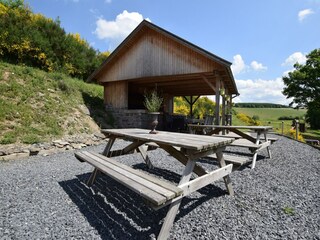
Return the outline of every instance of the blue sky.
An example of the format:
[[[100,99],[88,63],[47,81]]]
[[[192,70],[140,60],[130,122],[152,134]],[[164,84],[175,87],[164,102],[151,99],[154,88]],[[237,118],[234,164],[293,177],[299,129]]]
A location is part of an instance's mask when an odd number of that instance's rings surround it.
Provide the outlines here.
[[[295,62],[304,63],[306,54],[316,48],[320,48],[320,0],[216,0],[201,0],[197,1],[181,0],[81,0],[24,0],[33,11],[54,19],[59,18],[62,26],[68,33],[78,33],[96,49],[100,51],[113,50],[143,19],[147,19],[153,23],[183,38],[188,41],[233,63],[232,70],[241,96],[235,98],[235,102],[266,102],[287,104],[291,101],[281,94],[283,87],[282,77],[292,69]]]

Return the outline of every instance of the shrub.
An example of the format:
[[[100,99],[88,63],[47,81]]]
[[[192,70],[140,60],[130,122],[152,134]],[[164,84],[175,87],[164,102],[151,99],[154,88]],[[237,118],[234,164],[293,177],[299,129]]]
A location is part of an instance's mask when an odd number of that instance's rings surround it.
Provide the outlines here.
[[[181,106],[175,106],[174,111],[175,113],[180,114],[187,116],[189,113],[189,109],[188,107],[184,105],[179,105]]]
[[[254,115],[252,118],[254,121],[259,120],[259,116],[258,115]]]
[[[294,139],[296,139],[296,131],[295,129],[290,129],[289,132],[285,133],[285,135],[287,135]],[[298,139],[296,140],[302,141],[300,142],[304,142],[305,141],[303,137],[299,131],[298,135]]]
[[[159,111],[163,101],[163,98],[159,96],[157,92],[155,90],[148,94],[147,92],[144,96],[145,98],[144,105],[148,111],[149,112],[157,112]]]
[[[241,113],[239,113],[235,116],[237,116],[237,118],[249,125],[252,125],[257,126],[261,125],[261,122],[250,117],[245,114]]]

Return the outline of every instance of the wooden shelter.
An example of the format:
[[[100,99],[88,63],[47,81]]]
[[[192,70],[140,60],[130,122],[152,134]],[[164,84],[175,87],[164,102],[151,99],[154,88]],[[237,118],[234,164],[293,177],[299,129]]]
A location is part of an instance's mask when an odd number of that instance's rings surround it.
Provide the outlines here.
[[[104,86],[104,99],[106,106],[110,109],[117,110],[121,109],[128,110],[144,109],[143,100],[144,92],[155,89],[163,95],[164,101],[163,111],[169,113],[173,113],[173,96],[188,96],[215,95],[216,106],[216,123],[217,125],[221,114],[223,122],[225,113],[219,114],[219,104],[223,105],[223,112],[226,106],[231,106],[231,99],[239,94],[230,68],[231,63],[153,24],[144,20],[132,32],[112,53],[107,59],[88,79],[88,81],[95,81]]]

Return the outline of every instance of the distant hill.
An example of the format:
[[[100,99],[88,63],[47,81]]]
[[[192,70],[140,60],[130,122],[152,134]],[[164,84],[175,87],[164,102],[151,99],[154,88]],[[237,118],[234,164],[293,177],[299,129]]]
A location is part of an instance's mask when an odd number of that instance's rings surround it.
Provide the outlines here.
[[[44,142],[61,136],[85,133],[91,133],[99,131],[99,127],[107,127],[107,122],[112,123],[112,119],[105,114],[103,102],[103,87],[93,84],[89,84],[61,73],[48,73],[44,71],[33,68],[14,65],[6,63],[0,61],[0,144],[19,143],[31,143]]]
[[[234,107],[249,108],[290,108],[289,106],[285,105],[269,103],[236,103],[235,102]]]

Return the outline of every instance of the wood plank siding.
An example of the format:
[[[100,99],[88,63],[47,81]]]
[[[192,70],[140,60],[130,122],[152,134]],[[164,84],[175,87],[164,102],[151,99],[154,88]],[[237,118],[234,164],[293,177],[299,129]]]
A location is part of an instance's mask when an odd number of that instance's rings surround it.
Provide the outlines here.
[[[115,108],[127,108],[128,106],[128,83],[124,81],[125,82],[120,82],[106,83],[104,87],[104,103],[109,106]]]
[[[176,75],[209,72],[215,70],[223,70],[222,66],[203,56],[192,49],[182,45],[163,35],[150,29],[149,29],[142,34],[142,36],[137,36],[134,45],[130,46],[120,53],[115,61],[106,69],[100,73],[99,82],[108,82],[140,78],[149,77],[169,75]]]
[[[144,20],[139,25],[111,54],[106,60],[88,79],[88,81],[96,81],[105,87],[105,104],[116,108],[143,109],[143,96],[144,92],[155,88],[164,95],[172,97],[181,96],[216,95],[219,90],[219,86],[225,88],[225,92],[232,96],[232,94],[238,95],[238,91],[230,68],[231,63],[149,22]]]

